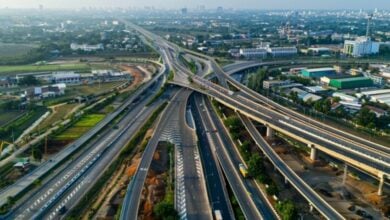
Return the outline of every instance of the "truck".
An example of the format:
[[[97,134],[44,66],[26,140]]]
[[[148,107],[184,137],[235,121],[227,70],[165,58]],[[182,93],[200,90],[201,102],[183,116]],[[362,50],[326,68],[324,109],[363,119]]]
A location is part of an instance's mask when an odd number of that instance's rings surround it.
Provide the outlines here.
[[[248,177],[248,171],[245,165],[241,163],[239,165],[239,169],[241,173],[244,178]]]
[[[215,220],[223,220],[222,215],[220,210],[215,210],[214,213]]]

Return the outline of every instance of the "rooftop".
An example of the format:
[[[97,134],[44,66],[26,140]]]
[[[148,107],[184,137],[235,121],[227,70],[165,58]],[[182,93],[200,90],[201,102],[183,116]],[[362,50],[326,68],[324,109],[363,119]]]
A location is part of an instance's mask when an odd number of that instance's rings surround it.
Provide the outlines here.
[[[370,78],[366,77],[353,77],[349,78],[344,78],[334,79],[341,82],[352,81],[368,80],[370,80]]]
[[[313,69],[305,69],[304,71],[312,72],[316,72],[329,71],[335,71],[335,69],[333,68],[315,68]]]

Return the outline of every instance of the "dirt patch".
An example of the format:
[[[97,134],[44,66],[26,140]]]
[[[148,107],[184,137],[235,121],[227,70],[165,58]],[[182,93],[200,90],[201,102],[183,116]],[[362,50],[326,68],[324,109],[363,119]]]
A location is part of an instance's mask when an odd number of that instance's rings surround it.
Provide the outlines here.
[[[377,188],[371,184],[365,181],[355,179],[350,175],[347,176],[345,184],[343,184],[343,168],[337,168],[329,166],[327,162],[321,158],[320,158],[313,163],[310,159],[309,155],[301,149],[298,149],[283,141],[284,143],[275,145],[273,147],[278,154],[288,165],[292,169],[316,191],[323,198],[343,215],[349,219],[362,219],[361,216],[357,215],[357,210],[361,210],[369,214],[374,219],[382,219],[382,214],[377,209],[384,209],[385,204],[388,204],[388,202],[376,195]]]
[[[166,144],[159,144],[159,145],[153,157],[153,160],[150,168],[148,174],[142,194],[139,212],[139,219],[146,220],[151,220],[155,219],[153,213],[153,209],[156,204],[164,199],[165,195],[165,192],[167,184],[167,174],[169,162],[168,148]]]
[[[137,67],[136,66],[126,65],[119,66],[122,70],[127,72],[132,76],[133,80],[132,84],[126,88],[120,91],[120,93],[122,93],[134,90],[136,88],[141,85],[146,77],[146,74]]]

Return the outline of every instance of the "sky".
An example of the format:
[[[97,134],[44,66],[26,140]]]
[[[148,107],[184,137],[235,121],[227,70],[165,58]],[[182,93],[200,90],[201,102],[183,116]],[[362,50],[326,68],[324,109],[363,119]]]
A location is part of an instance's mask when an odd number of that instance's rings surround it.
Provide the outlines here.
[[[390,0],[0,0],[0,8],[8,7],[11,8],[38,8],[40,4],[45,8],[61,8],[102,7],[137,7],[141,8],[145,6],[153,6],[156,8],[162,8],[166,9],[183,7],[194,8],[200,5],[203,5],[207,8],[214,8],[221,6],[225,8],[250,9],[376,9],[390,9]]]

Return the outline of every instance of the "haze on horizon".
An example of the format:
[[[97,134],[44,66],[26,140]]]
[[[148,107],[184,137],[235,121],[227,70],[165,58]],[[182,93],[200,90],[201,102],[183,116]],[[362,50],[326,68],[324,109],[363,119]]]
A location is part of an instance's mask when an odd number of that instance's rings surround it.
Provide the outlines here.
[[[238,0],[215,0],[211,1],[207,0],[108,0],[68,0],[64,1],[58,0],[0,0],[0,8],[38,8],[39,4],[46,8],[54,8],[58,9],[63,8],[69,9],[72,8],[93,7],[97,8],[110,7],[122,7],[126,8],[131,7],[136,7],[141,8],[147,6],[152,6],[158,9],[180,8],[183,7],[194,8],[203,4],[207,8],[214,8],[221,6],[225,8],[248,9],[323,9],[390,9],[390,0],[319,0]]]

